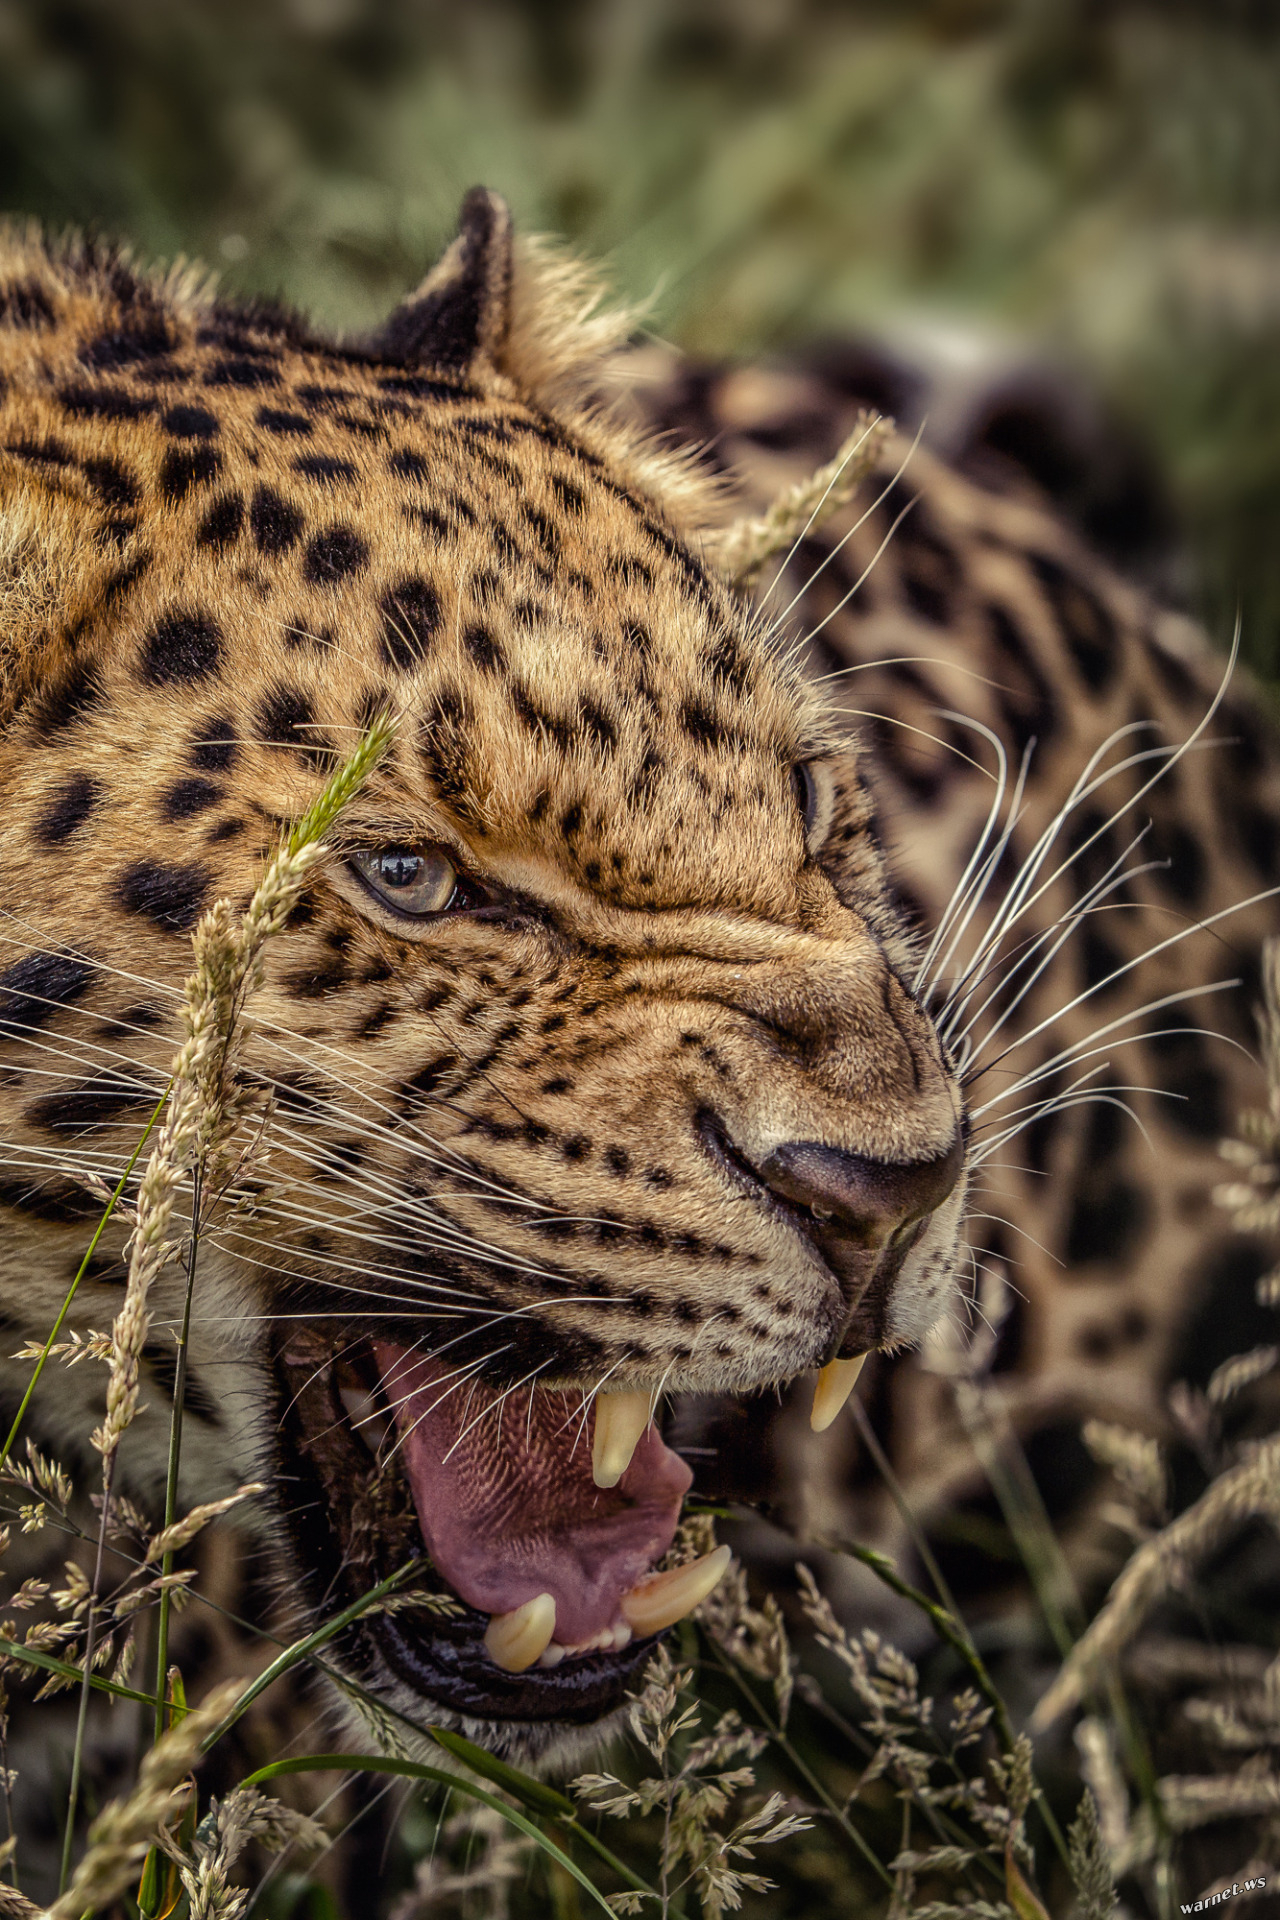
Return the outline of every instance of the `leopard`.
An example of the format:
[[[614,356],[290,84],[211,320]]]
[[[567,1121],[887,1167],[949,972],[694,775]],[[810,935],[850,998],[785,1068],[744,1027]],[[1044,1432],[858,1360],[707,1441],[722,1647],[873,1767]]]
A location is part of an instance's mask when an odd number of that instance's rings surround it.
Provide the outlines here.
[[[728,1550],[667,1566],[688,1499],[748,1514],[738,1544],[759,1565],[844,1535],[906,1553],[902,1491],[945,1545],[947,1518],[987,1496],[954,1407],[956,1370],[994,1381],[1050,1501],[1088,1478],[1070,1447],[1086,1411],[1158,1427],[1173,1377],[1210,1361],[1268,1255],[1214,1214],[1218,1139],[1257,1088],[1250,1011],[1279,877],[1280,758],[1262,703],[1185,618],[1121,576],[1022,466],[965,463],[869,417],[859,381],[825,359],[749,369],[703,368],[642,345],[573,256],[514,230],[499,196],[473,189],[444,256],[378,329],[338,341],[277,303],[222,298],[193,269],[148,270],[105,243],[11,226],[0,246],[0,685],[4,942],[0,1005],[4,1330],[14,1349],[44,1338],[171,1071],[193,933],[216,900],[246,911],[275,847],[373,731],[390,745],[341,814],[264,959],[238,1069],[258,1117],[244,1190],[202,1229],[183,1392],[182,1504],[257,1486],[254,1526],[298,1631],[320,1627],[411,1561],[423,1602],[357,1619],[327,1650],[345,1697],[401,1741],[452,1726],[506,1760],[553,1770],[615,1722],[661,1634],[711,1590]],[[152,1511],[163,1501],[183,1276],[176,1262],[153,1285],[141,1411],[120,1446],[121,1485]],[[38,1443],[92,1475],[101,1383],[82,1367],[57,1371],[26,1416]],[[67,1314],[81,1338],[114,1320],[129,1272],[127,1208],[105,1228]],[[4,1362],[3,1396],[16,1407],[31,1366]]]

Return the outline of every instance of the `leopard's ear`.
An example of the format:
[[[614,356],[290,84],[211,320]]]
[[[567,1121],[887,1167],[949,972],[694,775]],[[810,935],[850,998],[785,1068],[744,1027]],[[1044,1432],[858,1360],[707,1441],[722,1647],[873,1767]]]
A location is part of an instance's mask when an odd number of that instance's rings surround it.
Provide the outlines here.
[[[378,355],[400,364],[430,366],[463,374],[479,362],[498,364],[509,328],[512,273],[512,220],[506,203],[492,191],[476,186],[463,199],[457,236],[418,288],[394,310],[370,344]]]

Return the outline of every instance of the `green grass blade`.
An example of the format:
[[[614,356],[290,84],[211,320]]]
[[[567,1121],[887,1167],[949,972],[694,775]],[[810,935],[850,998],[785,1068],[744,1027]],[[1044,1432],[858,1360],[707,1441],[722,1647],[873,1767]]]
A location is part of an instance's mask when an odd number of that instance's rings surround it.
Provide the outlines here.
[[[521,1831],[570,1874],[589,1895],[598,1908],[612,1917],[613,1910],[592,1882],[556,1842],[523,1813],[455,1773],[421,1763],[383,1756],[339,1753],[314,1756],[299,1756],[271,1763],[246,1777],[240,1784],[248,1788],[283,1775],[317,1771],[357,1771],[383,1773],[437,1784],[482,1803]]]
[[[323,836],[345,806],[377,767],[385,755],[394,736],[396,722],[388,712],[374,719],[353,753],[338,769],[312,805],[297,821],[288,835],[285,843],[289,853],[293,855]]]
[[[0,1468],[7,1462],[34,1392],[53,1346],[63,1326],[78,1289],[103,1232],[108,1224],[128,1180],[169,1096],[171,1082],[158,1101],[124,1171],[106,1206],[47,1338],[0,1453]]]
[[[427,1729],[435,1743],[460,1760],[478,1774],[522,1802],[533,1811],[559,1818],[577,1819],[577,1810],[572,1801],[551,1787],[490,1754],[460,1734],[433,1725]]]
[[[80,1684],[84,1678],[83,1668],[58,1659],[51,1655],[0,1636],[0,1655]],[[111,1681],[96,1673],[90,1673],[89,1684],[94,1688],[118,1698],[154,1707],[154,1696],[150,1693],[144,1693]]]
[[[422,1563],[415,1560],[389,1576],[319,1628],[288,1646],[250,1685],[231,1709],[205,1739],[201,1751],[207,1754],[258,1697],[279,1677],[352,1624],[411,1576]],[[154,1707],[154,1695],[147,1695],[148,1702]]]

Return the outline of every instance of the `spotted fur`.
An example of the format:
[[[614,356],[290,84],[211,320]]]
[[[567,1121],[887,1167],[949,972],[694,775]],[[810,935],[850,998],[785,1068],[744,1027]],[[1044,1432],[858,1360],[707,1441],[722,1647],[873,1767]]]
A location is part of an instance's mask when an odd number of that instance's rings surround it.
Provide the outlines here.
[[[253,1177],[260,1204],[217,1222],[202,1251],[185,1462],[193,1489],[285,1446],[244,1410],[298,1407],[307,1434],[275,1470],[296,1479],[322,1458],[331,1416],[307,1412],[318,1338],[335,1360],[373,1337],[426,1346],[488,1389],[642,1384],[703,1393],[767,1388],[844,1350],[919,1338],[936,1314],[954,1265],[962,1186],[923,1225],[879,1289],[866,1287],[865,1257],[825,1260],[753,1172],[790,1142],[899,1167],[956,1151],[960,1096],[931,1024],[907,984],[914,942],[885,874],[856,752],[794,661],[699,558],[715,495],[683,464],[587,409],[579,391],[609,330],[572,316],[574,274],[535,250],[513,253],[504,208],[476,192],[453,249],[374,340],[338,348],[272,308],[224,306],[183,278],[152,279],[85,243],[58,250],[18,233],[6,241],[0,452],[7,551],[3,782],[5,1310],[29,1337],[46,1328],[97,1204],[76,1176],[115,1175],[165,1079],[190,932],[215,898],[247,901],[268,850],[378,713],[394,718],[394,749],[348,811],[285,933],[271,944],[245,1070],[275,1101]],[[410,924],[361,880],[360,854],[426,844],[459,872],[458,910]],[[76,1301],[81,1323],[107,1321],[122,1271],[117,1233]],[[335,1574],[314,1541],[295,1542],[316,1603],[359,1566],[349,1534]],[[132,1436],[134,1482],[159,1479],[162,1394]]]
[[[704,440],[763,494],[834,451],[860,399],[827,377],[670,375],[637,384],[637,425],[589,398],[620,327],[593,315],[582,278],[543,249],[511,249],[504,209],[476,194],[446,258],[373,339],[338,346],[276,309],[221,303],[191,278],[146,276],[112,253],[10,232],[0,257],[4,965],[0,977],[4,1309],[16,1338],[44,1334],[99,1206],[81,1176],[117,1173],[164,1081],[191,927],[217,896],[246,901],[269,849],[377,713],[396,719],[394,752],[357,802],[269,960],[248,1069],[275,1100],[251,1206],[218,1222],[203,1252],[183,1466],[193,1495],[268,1465],[281,1511],[317,1512],[341,1478],[393,1534],[403,1491],[356,1446],[334,1454],[343,1356],[370,1337],[426,1340],[490,1386],[664,1384],[708,1490],[763,1497],[802,1531],[837,1523],[892,1537],[844,1423],[818,1442],[773,1390],[840,1351],[915,1345],[956,1305],[963,1181],[875,1288],[752,1189],[749,1174],[796,1141],[892,1165],[927,1163],[951,1147],[1001,1069],[967,1082],[939,1039],[950,980],[918,980],[921,957],[981,830],[990,791],[970,720],[1031,761],[1024,816],[974,921],[974,938],[1090,755],[1120,725],[1166,743],[1187,737],[1212,695],[1214,670],[1194,639],[1113,578],[1040,499],[971,483],[897,441],[850,516],[798,546],[790,574],[753,613],[703,560],[725,496],[650,430]],[[1219,724],[1248,748],[1186,757],[1149,797],[1158,864],[1083,927],[1003,1029],[1033,1065],[1110,1021],[1136,1020],[1144,1073],[1109,1062],[1103,1084],[1184,1085],[1186,1110],[1130,1095],[1163,1149],[1156,1164],[1103,1106],[1043,1113],[1025,1136],[1032,1172],[987,1170],[972,1239],[1011,1271],[1019,1296],[993,1356],[1032,1435],[1100,1403],[1148,1419],[1217,1261],[1251,1259],[1209,1224],[1214,1142],[1245,1084],[1244,1070],[1205,1050],[1195,998],[1156,1018],[1139,1007],[1252,965],[1268,908],[1231,920],[1240,967],[1200,940],[1109,980],[1116,962],[1272,883],[1276,765],[1271,739],[1242,701]],[[914,1489],[941,1508],[970,1475],[936,1373],[882,1363],[870,1375],[872,1409]],[[466,910],[409,930],[371,894],[350,862],[362,849],[427,843],[447,853],[471,889]],[[338,1534],[293,1515],[291,1548],[306,1603],[319,1611],[374,1567],[352,1528]],[[1087,854],[1053,882],[1021,934],[1048,928],[1122,849],[1118,829],[1078,808],[1063,833]],[[162,1473],[170,1283],[149,1353],[151,1411],[128,1438],[133,1486],[154,1493]],[[95,1383],[81,1369],[36,1413],[39,1430],[67,1453],[93,1425]],[[107,1237],[76,1305],[78,1325],[105,1325],[119,1301],[122,1233]],[[421,1712],[411,1676],[371,1640],[350,1658],[392,1705]],[[776,614],[803,591],[804,655]],[[1135,790],[1123,773],[1096,808]]]

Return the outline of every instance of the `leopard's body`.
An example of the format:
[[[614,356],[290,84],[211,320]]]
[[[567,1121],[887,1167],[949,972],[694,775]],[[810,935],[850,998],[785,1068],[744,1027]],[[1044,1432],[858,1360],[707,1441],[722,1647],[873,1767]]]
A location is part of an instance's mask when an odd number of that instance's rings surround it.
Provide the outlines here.
[[[947,464],[902,436],[852,509],[799,547],[773,596],[807,636],[805,663],[868,746],[869,777],[895,882],[922,928],[938,926],[981,833],[991,800],[994,737],[1012,769],[1028,764],[1020,821],[942,987],[942,999],[1045,828],[1068,806],[1084,775],[1150,750],[1194,743],[1167,774],[1146,758],[1070,807],[1032,907],[1003,947],[1007,958],[1059,925],[1119,861],[1130,875],[1076,926],[1013,1009],[1006,990],[978,1014],[969,1098],[989,1129],[1021,1125],[976,1182],[968,1239],[997,1284],[987,1300],[1003,1317],[994,1343],[976,1320],[981,1369],[997,1381],[1057,1515],[1081,1504],[1092,1474],[1078,1428],[1090,1415],[1162,1431],[1172,1382],[1206,1383],[1215,1366],[1266,1329],[1253,1285],[1272,1260],[1268,1242],[1235,1232],[1212,1196],[1225,1177],[1219,1144],[1261,1092],[1255,1047],[1260,945],[1280,927],[1280,758],[1268,708],[1187,617],[1120,574],[1041,484],[984,440],[984,395],[967,394],[972,433],[949,433]],[[642,417],[734,476],[754,508],[831,456],[866,404],[883,398],[885,362],[829,349],[770,368],[697,367],[651,349],[635,358],[631,389]],[[865,1395],[894,1464],[941,1540],[965,1538],[956,1503],[990,1491],[955,1419],[951,1356],[937,1351],[934,1365],[873,1362]],[[756,1470],[798,1529],[838,1525],[910,1552],[891,1495],[846,1423],[821,1474],[794,1418],[779,1450]],[[957,1552],[955,1577],[1000,1585],[1000,1556]],[[1031,1115],[1029,1105],[1069,1091],[1071,1081],[1107,1100]],[[1062,444],[1062,421],[1045,409],[1042,454],[1051,471]],[[1008,1090],[1073,1046],[1079,1054],[1013,1098]],[[1129,501],[1129,526],[1159,517]]]
[[[1128,876],[1077,926],[1015,1007],[979,989],[972,1070],[946,1049],[948,994],[1038,833],[1061,812],[1083,771],[1189,740],[1216,694],[1222,666],[1187,625],[1117,578],[1031,490],[985,488],[896,439],[848,511],[805,540],[755,615],[704,565],[724,503],[690,465],[582,399],[617,331],[580,317],[582,282],[536,253],[511,263],[501,208],[479,195],[449,256],[373,342],[338,349],[274,312],[221,306],[189,283],[148,279],[114,257],[11,233],[0,256],[0,482],[3,679],[3,1307],[14,1344],[47,1331],[99,1206],[82,1175],[113,1177],[164,1083],[192,925],[219,892],[246,901],[271,845],[377,713],[393,713],[397,739],[268,958],[248,1060],[274,1098],[255,1212],[212,1222],[202,1255],[183,1457],[186,1495],[202,1499],[272,1460],[302,1601],[318,1612],[382,1566],[368,1526],[404,1541],[403,1490],[341,1420],[347,1348],[430,1337],[481,1388],[663,1386],[706,1491],[760,1498],[799,1532],[845,1527],[891,1541],[896,1523],[848,1421],[809,1436],[795,1395],[772,1414],[774,1389],[837,1354],[874,1348],[866,1398],[904,1481],[937,1512],[973,1488],[942,1372],[887,1357],[965,1316],[959,1156],[1083,1073],[1111,1100],[1042,1114],[974,1182],[969,1236],[1014,1290],[990,1361],[1031,1444],[1093,1411],[1154,1423],[1191,1331],[1222,1314],[1261,1260],[1213,1215],[1217,1138],[1255,1089],[1248,1055],[1200,1037],[1208,1026],[1249,1047],[1251,982],[1276,880],[1280,759],[1248,696],[1230,694],[1204,740],[1109,825],[1163,761],[1140,760],[1071,809],[1039,889],[1002,951],[1054,929],[1151,821]],[[707,449],[761,498],[833,453],[861,397],[805,371],[711,376],[631,376],[633,415]],[[539,1695],[536,1675],[504,1696],[418,1673],[403,1649],[370,1635],[349,1661],[396,1711],[444,1710],[522,1754],[608,1709],[619,1675]],[[797,1228],[796,1142],[848,1167],[950,1168],[891,1261],[831,1218],[808,1158],[812,1213]],[[996,739],[1026,776],[1008,847],[936,982],[918,972],[988,816]],[[176,1273],[156,1293],[143,1416],[122,1456],[134,1489],[154,1498],[163,1474]],[[426,843],[462,877],[448,909],[413,924],[360,880],[359,857]],[[33,1409],[42,1442],[83,1459],[101,1382],[82,1366]],[[75,1302],[75,1325],[104,1326],[121,1300],[123,1230],[111,1231]],[[768,626],[794,596],[808,679]],[[1075,1046],[1080,1058],[1018,1096],[1012,1081]],[[316,1520],[341,1484],[370,1523]]]

